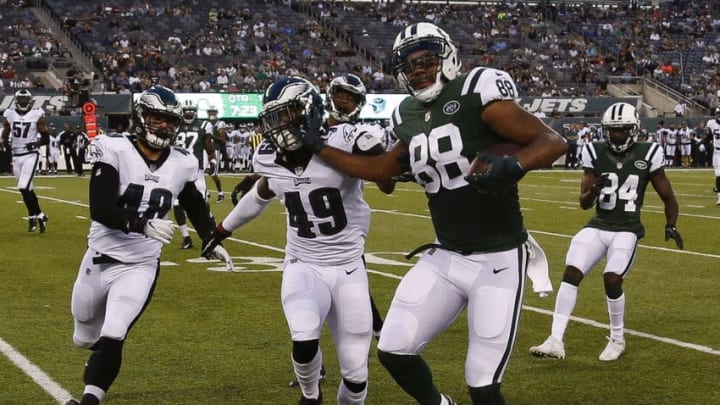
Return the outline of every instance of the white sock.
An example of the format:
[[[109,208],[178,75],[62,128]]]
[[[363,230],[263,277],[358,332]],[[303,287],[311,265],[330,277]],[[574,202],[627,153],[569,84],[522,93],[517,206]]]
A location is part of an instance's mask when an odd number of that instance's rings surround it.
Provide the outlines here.
[[[319,389],[320,373],[322,365],[322,353],[319,347],[318,351],[313,359],[307,363],[298,363],[291,357],[294,370],[303,396],[309,399],[316,399],[319,395]]]
[[[337,396],[338,404],[347,405],[363,405],[367,396],[367,384],[361,392],[356,393],[349,390],[342,380],[341,380]]]
[[[624,293],[616,299],[611,299],[606,296],[610,321],[610,337],[614,340],[624,341],[624,323],[625,301],[625,296]]]
[[[574,285],[564,282],[562,282],[558,290],[553,316],[553,320],[551,330],[551,336],[555,337],[558,341],[563,341],[564,335],[569,321],[569,317],[573,312],[577,299],[578,287]]]
[[[84,394],[90,394],[94,396],[100,401],[102,402],[106,394],[106,392],[100,388],[96,386],[92,385],[86,385],[84,390]]]
[[[188,226],[185,224],[178,226],[181,234],[183,238],[188,237],[189,235]]]

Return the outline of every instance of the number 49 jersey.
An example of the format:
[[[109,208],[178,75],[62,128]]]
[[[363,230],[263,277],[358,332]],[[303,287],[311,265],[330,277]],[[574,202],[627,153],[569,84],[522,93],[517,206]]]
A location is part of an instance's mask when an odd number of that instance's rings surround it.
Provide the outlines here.
[[[601,190],[596,206],[596,214],[586,226],[614,232],[625,231],[635,233],[640,240],[644,235],[644,228],[641,222],[641,210],[644,200],[644,195],[651,176],[656,171],[664,168],[664,155],[659,144],[647,142],[637,142],[630,148],[624,156],[617,155],[611,151],[607,142],[595,142],[586,145],[582,152],[583,168],[593,170],[597,176],[607,174],[609,183]]]
[[[359,258],[364,252],[364,242],[369,229],[370,219],[370,210],[363,198],[363,182],[327,165],[322,159],[314,154],[304,170],[300,167],[294,172],[276,162],[278,155],[272,144],[266,140],[258,146],[253,158],[253,163],[256,173],[267,178],[269,189],[276,194],[286,209],[287,217],[286,256],[310,263],[327,265],[342,264]],[[359,133],[344,131],[333,131],[327,140],[327,144],[348,152],[352,151]]]
[[[461,75],[446,84],[437,99],[430,103],[423,103],[411,97],[404,99],[392,115],[393,131],[396,137],[408,147],[411,170],[416,181],[425,188],[435,231],[439,242],[447,248],[463,251],[489,252],[506,250],[519,245],[527,239],[520,208],[517,187],[511,187],[496,197],[483,196],[464,179],[477,152],[504,141],[482,120],[481,115],[486,105],[496,100],[513,100],[518,95],[514,82],[507,72],[490,68],[477,67],[465,75]]]
[[[188,182],[194,182],[198,175],[198,162],[189,152],[176,148],[170,148],[168,157],[156,167],[150,167],[129,139],[123,136],[100,135],[93,142],[96,162],[112,166],[119,174],[118,202],[129,216],[144,216],[150,218],[165,218],[172,207],[172,203]],[[160,254],[162,243],[138,233],[125,233],[120,230],[110,228],[96,221],[92,221],[88,238],[88,247],[126,263],[135,263],[158,259]]]

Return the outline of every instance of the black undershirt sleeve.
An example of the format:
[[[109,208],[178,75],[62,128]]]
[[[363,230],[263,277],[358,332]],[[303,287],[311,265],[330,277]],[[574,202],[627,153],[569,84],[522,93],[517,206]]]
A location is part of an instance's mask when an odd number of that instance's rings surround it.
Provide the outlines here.
[[[216,226],[203,196],[195,186],[194,182],[187,182],[184,188],[179,194],[178,199],[185,211],[188,218],[203,241],[209,240],[212,232]]]
[[[89,194],[91,219],[100,223],[110,228],[120,230],[126,233],[130,232],[143,233],[147,219],[138,216],[138,213],[126,210],[121,198],[118,194],[120,186],[119,174],[114,167],[105,163],[98,162],[93,165],[90,180]]]

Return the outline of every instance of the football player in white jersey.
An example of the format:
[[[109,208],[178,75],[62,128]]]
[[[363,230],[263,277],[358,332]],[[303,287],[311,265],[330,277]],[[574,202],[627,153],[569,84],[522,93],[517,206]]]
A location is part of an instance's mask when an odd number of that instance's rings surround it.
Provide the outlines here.
[[[170,243],[174,230],[173,223],[166,218],[175,198],[179,199],[202,239],[209,243],[213,225],[205,200],[195,186],[198,173],[198,160],[185,150],[171,147],[181,121],[181,107],[173,92],[163,86],[154,86],[143,92],[134,105],[132,120],[134,140],[121,136],[99,136],[94,139],[93,164],[90,182],[90,214],[92,220],[88,237],[88,248],[81,262],[72,293],[71,310],[74,320],[73,340],[76,346],[93,351],[86,364],[83,379],[85,387],[81,400],[68,399],[67,405],[96,405],[103,400],[120,370],[123,346],[130,330],[146,308],[153,294],[159,272],[159,261],[162,245]],[[231,271],[232,260],[222,246],[206,249],[206,257],[222,259]]]
[[[51,129],[49,136],[47,161],[47,168],[50,174],[58,174],[58,160],[60,153],[60,136],[55,129]]]
[[[501,385],[518,330],[525,278],[532,253],[541,251],[528,236],[520,208],[517,184],[527,171],[547,167],[566,152],[562,137],[516,103],[518,95],[514,81],[507,72],[480,66],[462,74],[457,48],[446,32],[433,24],[423,22],[406,26],[396,37],[392,53],[393,71],[399,82],[412,95],[403,100],[392,114],[393,131],[398,140],[388,152],[379,156],[359,156],[328,145],[313,127],[299,134],[305,147],[317,154],[330,166],[339,168],[353,176],[374,181],[384,181],[409,170],[417,183],[424,187],[437,240],[417,248],[413,254],[426,251],[400,282],[386,317],[378,345],[378,358],[402,389],[421,405],[445,405],[455,403],[435,386],[430,368],[421,355],[426,346],[444,331],[466,310],[468,345],[465,364],[465,380],[473,404],[504,404]],[[515,143],[515,153],[507,156],[491,153],[489,148],[508,143]],[[470,165],[475,158],[485,166]]]
[[[9,143],[13,158],[13,171],[17,181],[17,186],[21,194],[28,213],[28,231],[32,232],[39,228],[40,233],[44,233],[47,228],[48,217],[40,208],[37,196],[33,188],[33,179],[37,168],[40,155],[38,150],[40,146],[48,143],[48,132],[44,117],[44,110],[37,108],[32,108],[33,97],[30,91],[23,89],[17,91],[14,96],[15,107],[6,109],[3,114],[4,118],[3,127],[0,137],[1,144]]]
[[[712,161],[715,179],[715,185],[714,190],[717,194],[717,198],[716,205],[720,206],[720,107],[716,111],[716,118],[708,120],[706,125],[708,133],[711,138],[711,142],[713,146]]]
[[[260,214],[276,196],[284,204],[287,214],[287,236],[281,294],[283,308],[293,342],[292,363],[302,392],[299,404],[321,404],[322,396],[319,384],[323,359],[318,342],[326,320],[334,340],[342,377],[337,394],[338,405],[363,404],[367,395],[369,350],[372,338],[372,315],[367,274],[363,258],[365,241],[370,223],[370,210],[363,198],[363,181],[331,168],[320,159],[303,149],[297,133],[307,130],[310,120],[320,126],[323,119],[322,100],[313,84],[300,77],[287,77],[274,82],[266,91],[261,119],[265,141],[259,145],[252,160],[259,179],[217,228],[214,240],[221,240]],[[327,142],[348,152],[371,154],[382,153],[385,148],[380,139],[366,133],[337,130],[328,135]]]

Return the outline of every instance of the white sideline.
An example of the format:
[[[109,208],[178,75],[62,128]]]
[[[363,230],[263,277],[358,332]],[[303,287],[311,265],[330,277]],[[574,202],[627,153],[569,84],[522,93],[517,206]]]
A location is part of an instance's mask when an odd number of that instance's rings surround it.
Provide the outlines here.
[[[61,403],[71,397],[70,393],[53,380],[49,376],[0,337],[0,350],[9,360],[30,377],[45,391],[57,401]],[[625,333],[631,335],[645,338],[687,349],[695,350],[704,353],[714,355],[720,355],[720,351],[709,347],[664,337],[626,328]],[[638,247],[648,249],[665,251],[720,259],[720,255],[659,247],[639,244]],[[284,249],[249,241],[230,237],[228,240],[282,253]],[[609,325],[589,319],[571,316],[570,319],[579,323],[603,329],[609,329]],[[392,215],[399,215],[424,218],[431,218],[427,215],[422,215],[398,212],[394,210],[371,210],[375,212]],[[41,196],[37,198],[84,207],[90,207],[85,203]],[[552,316],[552,311],[526,305],[522,305],[524,310]],[[390,278],[401,279],[400,275],[369,269],[367,272]],[[571,238],[571,235],[533,230],[529,231],[533,233],[565,238]],[[0,191],[17,194],[21,194],[15,190],[0,188]]]

